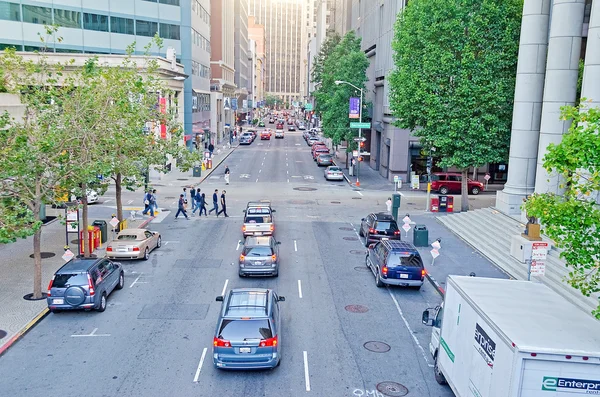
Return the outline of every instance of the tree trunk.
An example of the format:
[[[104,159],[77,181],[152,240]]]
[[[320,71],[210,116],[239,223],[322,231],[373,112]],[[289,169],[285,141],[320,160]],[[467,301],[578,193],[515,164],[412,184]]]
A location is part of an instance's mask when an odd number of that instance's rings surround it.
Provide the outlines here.
[[[472,180],[477,181],[477,174],[478,168],[476,167],[474,167],[473,175]]]
[[[121,173],[117,173],[114,180],[115,180],[115,196],[117,208],[117,219],[119,219],[119,221],[123,221],[123,216],[122,193],[122,175]]]
[[[34,262],[33,299],[42,299],[42,274],[41,251],[41,237],[42,229],[41,227],[34,233],[33,238]],[[34,203],[34,219],[39,220],[40,210],[42,203],[38,201]]]
[[[83,241],[80,243],[84,244],[84,257],[88,259],[91,255],[91,245],[89,244],[88,233],[88,226],[89,222],[88,217],[88,213],[87,190],[87,184],[82,184],[82,196],[81,200],[82,204],[82,227],[79,231],[83,231]]]
[[[469,210],[468,191],[468,168],[466,168],[462,170],[461,186],[461,212],[466,212]]]

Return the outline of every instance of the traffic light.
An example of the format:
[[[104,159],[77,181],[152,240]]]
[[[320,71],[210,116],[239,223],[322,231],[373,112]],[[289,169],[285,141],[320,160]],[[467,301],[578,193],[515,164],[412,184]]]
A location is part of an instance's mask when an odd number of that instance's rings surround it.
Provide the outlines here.
[[[364,161],[363,160],[363,157],[361,156],[360,156],[356,159],[360,162]]]
[[[360,141],[359,146],[361,150],[365,148],[365,142],[361,142]]]

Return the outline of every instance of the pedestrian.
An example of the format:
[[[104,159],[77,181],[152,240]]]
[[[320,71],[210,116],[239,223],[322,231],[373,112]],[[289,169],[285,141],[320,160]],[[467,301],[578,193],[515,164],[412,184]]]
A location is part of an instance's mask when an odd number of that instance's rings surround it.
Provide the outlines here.
[[[195,198],[196,192],[195,188],[192,188],[190,191],[190,200],[192,208],[192,212],[195,206]]]
[[[154,204],[153,200],[152,191],[150,190],[149,189],[144,198],[144,203],[145,207],[143,213],[141,214],[146,215],[147,215],[148,211],[150,211],[150,216],[154,218]]]
[[[225,217],[229,217],[226,211],[226,201],[225,196],[226,192],[227,191],[223,190],[221,196],[221,205],[222,209],[217,213],[217,218],[219,214],[223,213]]]
[[[200,209],[201,199],[202,197],[200,193],[201,189],[199,188],[198,188],[194,197],[194,200],[192,208],[192,216],[194,215],[196,210]]]
[[[208,145],[208,149],[210,154],[210,158],[212,158],[213,153],[214,149],[214,146],[212,142]]]
[[[386,202],[387,212],[390,213],[392,212],[392,202],[391,197],[388,197],[387,201]]]
[[[226,164],[225,169],[225,173],[224,178],[227,186],[228,184],[229,186],[230,178],[230,170]]]
[[[201,203],[200,207],[199,216],[203,215],[202,214],[203,211],[206,217],[207,215],[206,202],[205,193],[202,193],[201,196]]]
[[[186,203],[185,202],[186,200],[184,194],[180,194],[179,200],[178,203],[178,210],[175,216],[175,219],[177,219],[180,213],[184,215],[186,219],[190,219],[187,214],[185,206]]]
[[[218,218],[218,210],[219,212],[218,203],[218,189],[215,189],[214,193],[213,194],[213,209],[210,210],[209,213],[215,212]]]
[[[154,205],[153,206],[155,211],[158,211],[157,196],[157,190],[155,189],[153,189],[152,193],[153,201]],[[152,203],[152,200],[151,201]]]

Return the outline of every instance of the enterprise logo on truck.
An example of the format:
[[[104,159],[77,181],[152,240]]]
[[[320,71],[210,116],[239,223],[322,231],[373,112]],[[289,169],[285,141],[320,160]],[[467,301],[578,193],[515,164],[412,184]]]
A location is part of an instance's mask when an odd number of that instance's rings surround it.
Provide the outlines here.
[[[476,342],[475,347],[490,368],[493,368],[494,362],[496,345],[495,343],[480,326],[477,322],[476,327],[474,338]]]
[[[547,391],[562,392],[575,393],[593,395],[600,395],[600,380],[588,380],[554,377],[548,377],[544,376],[542,383],[542,390]]]

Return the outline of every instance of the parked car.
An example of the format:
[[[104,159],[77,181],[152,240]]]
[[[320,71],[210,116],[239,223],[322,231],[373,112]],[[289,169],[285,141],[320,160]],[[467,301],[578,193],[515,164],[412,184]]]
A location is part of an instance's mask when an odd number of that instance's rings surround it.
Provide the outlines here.
[[[100,195],[95,190],[91,189],[87,189],[87,203],[89,204],[93,204],[99,202]],[[78,201],[82,198],[80,197],[73,192],[70,198],[70,202]]]
[[[257,137],[257,131],[254,129],[248,129],[247,132],[249,132],[252,136],[252,140],[254,141]]]
[[[379,241],[383,238],[401,240],[401,234],[396,222],[392,216],[393,215],[381,212],[379,213],[371,213],[366,218],[362,218],[359,231],[359,235],[365,237],[365,246],[368,246],[370,243]]]
[[[265,125],[264,121],[260,120],[262,121],[259,121],[258,126],[259,127],[265,127]]]
[[[431,189],[438,192],[440,194],[445,195],[449,193],[461,193],[462,177],[461,173],[433,173],[431,177],[432,180],[431,185]],[[476,195],[484,190],[484,184],[480,182],[468,179],[468,192],[471,194]]]
[[[240,142],[239,140],[240,145],[249,145],[253,142],[253,138],[252,134],[248,132],[244,132],[240,137]]]
[[[270,130],[265,130],[261,132],[260,137],[261,140],[270,140],[271,138],[271,134]]]
[[[312,136],[308,138],[307,142],[308,146],[312,146],[313,144],[318,143],[324,144],[319,138],[315,136]]]
[[[384,239],[378,243],[370,244],[368,248],[365,260],[366,266],[371,269],[375,277],[376,287],[382,287],[385,285],[391,285],[413,287],[419,289],[423,284],[426,272],[420,254],[413,244],[402,241]]]
[[[288,131],[296,131],[296,129],[294,125],[292,124],[291,123],[288,127]]]
[[[151,231],[144,229],[124,229],[118,233],[117,237],[113,241],[109,242],[106,248],[106,256],[111,259],[141,259],[148,260],[150,252],[157,248],[161,247],[162,240],[159,232]]]
[[[245,241],[242,252],[239,258],[239,276],[244,277],[251,275],[270,275],[277,277],[279,273],[279,244],[281,243],[276,241],[273,236],[264,236],[258,237],[248,236]]]
[[[316,147],[312,152],[312,156],[314,161],[318,160],[317,159],[317,156],[321,154],[329,154],[330,152],[328,148],[326,147]]]
[[[64,310],[85,309],[95,309],[103,313],[107,306],[107,297],[116,289],[122,289],[124,285],[124,272],[121,264],[105,258],[73,258],[54,273],[48,287],[47,303],[50,312],[56,312]]]
[[[316,159],[318,167],[319,166],[329,166],[333,164],[333,157],[331,154],[325,153],[327,154],[319,154]]]
[[[344,179],[343,172],[341,168],[337,166],[330,166],[325,169],[324,174],[324,178],[327,180],[334,180],[343,181]]]
[[[282,130],[276,130],[275,133],[275,138],[278,139],[283,139],[284,137],[284,131]]]
[[[218,296],[215,300],[223,302],[217,323],[213,340],[213,363],[216,368],[223,369],[265,369],[277,367],[281,359],[281,333],[282,327],[279,303],[285,301],[285,297],[279,296],[271,289],[249,288],[231,290],[224,296]]]
[[[298,126],[298,130],[302,130],[300,131],[306,130],[306,128],[304,124],[302,123],[301,122]]]

